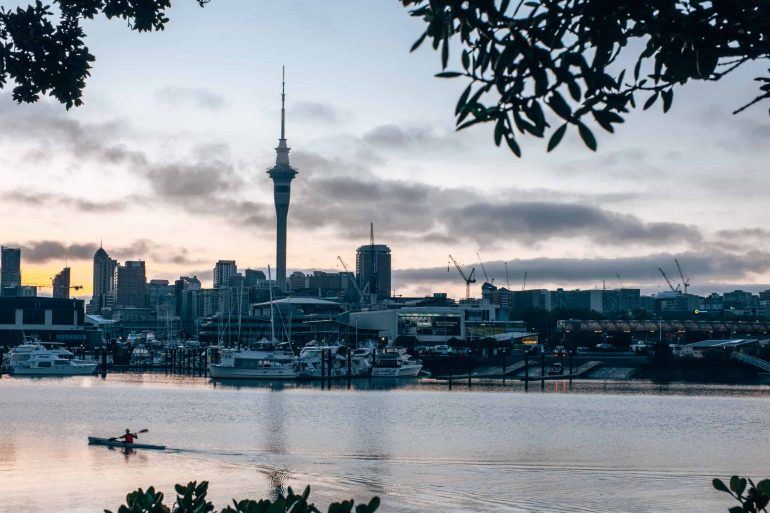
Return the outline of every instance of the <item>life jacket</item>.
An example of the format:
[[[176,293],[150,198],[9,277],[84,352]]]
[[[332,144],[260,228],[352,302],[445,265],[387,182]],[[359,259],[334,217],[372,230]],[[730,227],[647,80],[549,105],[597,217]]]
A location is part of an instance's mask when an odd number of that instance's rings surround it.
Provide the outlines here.
[[[127,433],[125,436],[125,443],[133,443],[134,441],[134,435],[130,433]]]

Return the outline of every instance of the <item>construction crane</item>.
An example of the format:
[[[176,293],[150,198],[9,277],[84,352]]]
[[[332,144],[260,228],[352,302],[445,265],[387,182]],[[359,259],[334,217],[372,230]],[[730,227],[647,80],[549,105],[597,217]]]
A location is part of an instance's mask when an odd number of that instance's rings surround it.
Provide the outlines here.
[[[475,274],[475,267],[473,267],[468,275],[464,272],[460,266],[450,253],[449,257],[450,259],[465,282],[466,286],[466,299],[469,299],[470,295],[470,286],[472,283],[476,283]]]
[[[616,275],[621,286],[621,289],[625,289],[624,283],[623,282],[619,273],[616,273]]]
[[[362,304],[364,301],[364,292],[360,288],[357,281],[353,275],[349,270],[346,264],[339,255],[337,258],[343,267],[346,273],[353,285],[359,297],[359,300]],[[368,283],[367,286],[368,288]]]
[[[681,267],[679,263],[677,258],[675,258],[675,263],[682,281],[682,285],[684,294],[687,295],[688,287],[690,286],[689,279],[690,278],[685,278]]]
[[[663,270],[663,269],[659,267],[659,271],[672,291],[673,292],[679,294],[680,292],[678,284],[676,288],[673,285],[671,281]]]
[[[494,282],[494,277],[490,280],[480,256],[479,252],[476,252],[479,262],[480,265],[485,278],[485,282],[491,284],[495,283]]]
[[[24,283],[21,285],[26,286],[40,288],[53,288],[53,284],[48,284],[28,283]],[[70,289],[76,290],[80,290],[84,288],[83,285],[71,285],[67,287]]]
[[[505,266],[506,280],[507,289],[510,290],[510,283],[509,278],[507,261],[504,262]]]
[[[527,276],[527,271],[525,271],[523,281],[522,290],[523,292],[526,288]]]

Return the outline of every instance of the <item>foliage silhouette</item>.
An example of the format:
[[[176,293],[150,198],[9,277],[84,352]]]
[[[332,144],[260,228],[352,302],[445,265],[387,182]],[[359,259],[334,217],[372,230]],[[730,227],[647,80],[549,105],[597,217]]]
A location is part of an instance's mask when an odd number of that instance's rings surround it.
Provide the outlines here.
[[[576,129],[586,146],[595,151],[598,144],[588,124],[596,124],[611,133],[639,99],[647,110],[660,99],[664,113],[671,108],[675,88],[692,80],[717,81],[747,62],[770,59],[770,2],[766,0],[471,0],[401,0],[412,16],[421,19],[428,25],[411,50],[428,40],[441,54],[441,78],[462,77],[470,82],[458,100],[455,112],[458,130],[480,123],[494,123],[494,141],[499,146],[503,139],[517,156],[522,155],[515,132],[543,138],[549,131],[548,152],[559,144],[568,128]],[[758,78],[760,93],[734,113],[770,97],[770,76]],[[448,71],[450,48],[459,42],[461,71]]]
[[[729,487],[721,479],[713,479],[713,485],[715,489],[728,493],[738,501],[741,505],[730,508],[728,513],[758,513],[762,512],[767,513],[767,507],[770,502],[770,479],[765,479],[756,484],[749,478],[744,478],[734,475],[729,481]]]
[[[166,10],[171,7],[171,0],[134,1],[120,0],[54,0],[56,11],[38,0],[24,8],[8,9],[0,5],[0,88],[5,87],[10,80],[16,84],[13,90],[13,99],[18,102],[35,102],[43,95],[51,95],[68,108],[82,105],[82,94],[94,58],[85,43],[85,34],[81,25],[83,21],[101,15],[109,19],[118,18],[126,21],[130,29],[142,32],[163,30],[169,20],[166,16]],[[193,0],[202,6],[211,0]]]
[[[215,511],[213,504],[207,500],[208,482],[204,481],[200,483],[191,482],[186,486],[177,484],[175,488],[177,495],[176,500],[173,506],[169,507],[163,504],[164,494],[151,487],[145,491],[141,489],[127,494],[126,503],[118,508],[117,513],[207,513]],[[295,494],[291,487],[287,487],[287,494],[278,496],[274,501],[264,499],[257,501],[248,499],[239,501],[233,500],[233,505],[226,507],[219,513],[321,513],[312,503],[307,503],[311,487],[307,486],[301,495]],[[360,504],[355,506],[353,500],[332,503],[328,509],[328,513],[373,513],[378,509],[380,502],[379,497],[373,497],[368,504]],[[104,513],[112,513],[109,509]]]

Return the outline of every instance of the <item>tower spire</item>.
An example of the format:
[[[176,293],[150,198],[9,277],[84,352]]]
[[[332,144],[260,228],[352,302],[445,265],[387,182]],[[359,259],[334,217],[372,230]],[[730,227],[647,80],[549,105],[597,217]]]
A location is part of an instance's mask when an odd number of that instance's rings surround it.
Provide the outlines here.
[[[279,140],[279,144],[276,150],[276,166],[290,166],[289,159],[289,155],[290,148],[287,146],[285,134],[285,65],[282,68],[282,82],[281,105],[281,132]]]

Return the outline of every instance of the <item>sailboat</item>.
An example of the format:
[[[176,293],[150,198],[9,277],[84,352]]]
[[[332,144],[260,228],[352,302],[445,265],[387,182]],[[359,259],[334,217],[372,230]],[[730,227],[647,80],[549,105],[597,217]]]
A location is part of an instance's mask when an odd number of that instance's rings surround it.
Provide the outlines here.
[[[299,375],[297,367],[297,359],[291,350],[282,349],[275,336],[274,302],[272,292],[272,285],[270,285],[270,308],[271,340],[261,340],[259,349],[228,349],[222,350],[221,362],[209,364],[210,376],[215,379],[296,379]],[[268,266],[268,283],[272,282],[270,266]]]

